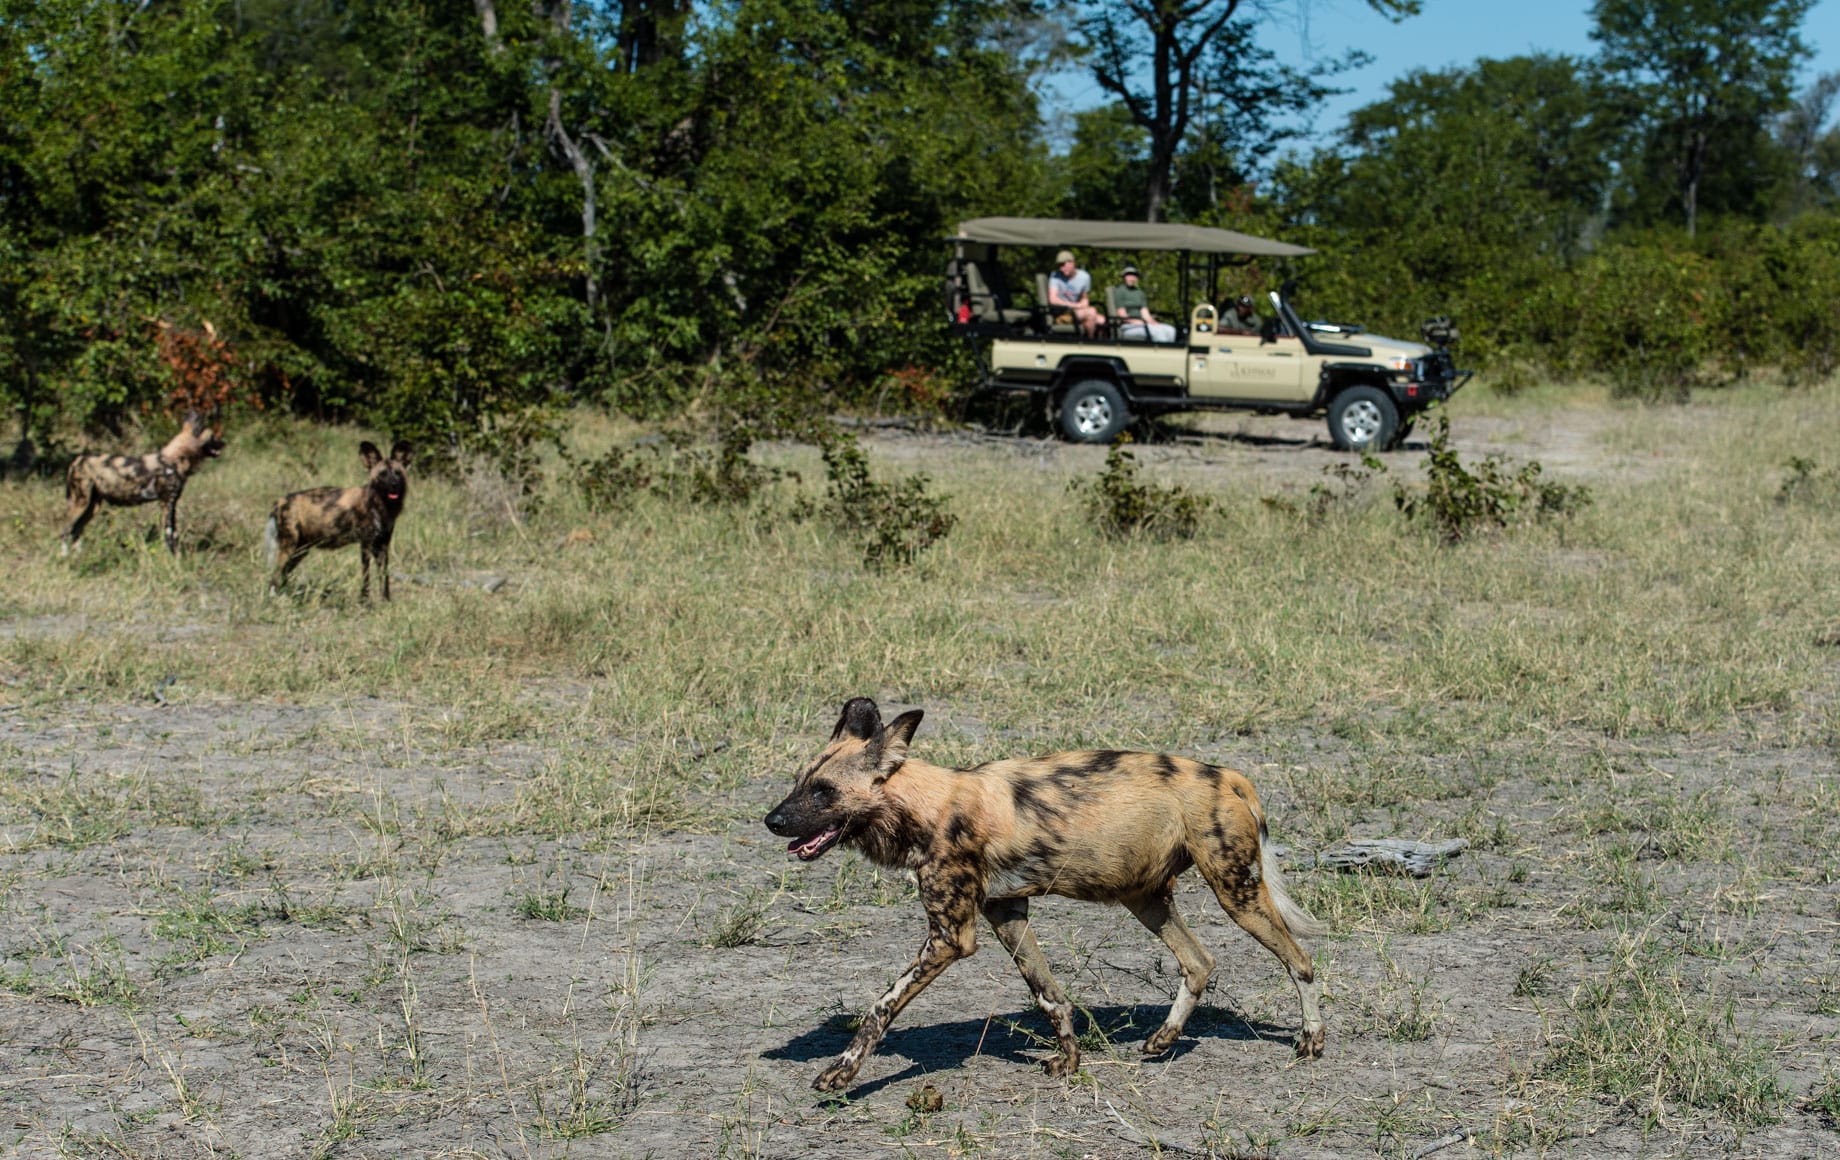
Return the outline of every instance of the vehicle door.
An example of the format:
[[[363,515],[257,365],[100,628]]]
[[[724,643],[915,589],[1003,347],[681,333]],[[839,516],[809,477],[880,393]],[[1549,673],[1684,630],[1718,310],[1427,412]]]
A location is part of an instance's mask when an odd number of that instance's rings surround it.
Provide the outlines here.
[[[1292,401],[1305,397],[1305,378],[1308,362],[1300,339],[1286,334],[1269,340],[1256,334],[1221,332],[1191,335],[1189,389],[1193,396],[1255,400]]]

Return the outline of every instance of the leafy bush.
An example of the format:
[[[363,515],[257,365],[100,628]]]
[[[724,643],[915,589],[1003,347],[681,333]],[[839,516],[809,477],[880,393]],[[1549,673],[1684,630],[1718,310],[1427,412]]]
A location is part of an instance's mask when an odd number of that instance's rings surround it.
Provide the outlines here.
[[[1178,486],[1168,487],[1138,480],[1135,456],[1126,447],[1130,436],[1123,436],[1109,449],[1104,470],[1096,479],[1071,481],[1069,491],[1082,496],[1093,519],[1107,535],[1118,537],[1145,535],[1160,539],[1188,539],[1197,534],[1202,516],[1212,508],[1212,501]]]
[[[616,448],[592,460],[570,462],[570,478],[589,511],[602,514],[623,509],[636,494],[650,487],[652,480],[652,467],[636,449]]]
[[[1618,395],[1651,399],[1684,399],[1692,389],[1718,381],[1722,363],[1729,354],[1729,309],[1718,266],[1703,255],[1659,241],[1647,240],[1605,247],[1581,263],[1570,277],[1558,277],[1548,284],[1543,297],[1548,310],[1576,320],[1571,339],[1554,351],[1559,361],[1574,372],[1607,378]]]
[[[1324,479],[1312,484],[1306,503],[1299,504],[1284,496],[1266,496],[1261,499],[1268,507],[1306,516],[1313,522],[1323,522],[1333,511],[1346,510],[1365,494],[1369,482],[1387,471],[1384,462],[1371,452],[1363,452],[1359,467],[1343,461],[1323,467]]]
[[[1815,460],[1794,455],[1784,464],[1789,474],[1780,485],[1775,500],[1780,504],[1817,501],[1828,502],[1840,491],[1840,471],[1820,468]]]
[[[1449,419],[1441,410],[1433,417],[1430,449],[1426,457],[1427,485],[1423,493],[1396,482],[1394,492],[1395,505],[1408,521],[1423,519],[1431,525],[1445,544],[1453,544],[1485,531],[1502,529],[1522,518],[1544,519],[1570,515],[1594,501],[1585,485],[1567,485],[1543,479],[1543,466],[1535,460],[1514,468],[1499,455],[1489,455],[1469,469],[1449,442]]]
[[[752,502],[769,485],[795,473],[753,462],[749,455],[754,436],[749,428],[737,424],[726,429],[715,447],[697,446],[692,436],[682,432],[670,432],[658,443],[641,448],[615,448],[593,460],[570,461],[570,478],[589,510],[608,513],[625,507],[636,494],[647,490],[665,499],[707,506],[744,505]]]
[[[819,436],[827,476],[826,499],[820,511],[842,529],[864,535],[863,548],[865,566],[877,571],[914,563],[919,554],[947,535],[957,523],[957,517],[945,509],[944,498],[928,493],[929,479],[923,474],[910,475],[891,483],[872,479],[866,455],[852,434],[832,431]]]
[[[753,430],[741,424],[724,430],[715,448],[693,446],[688,436],[674,433],[665,441],[670,450],[665,466],[654,478],[653,490],[667,497],[706,506],[745,505],[751,503],[767,486],[790,474],[784,470],[755,463],[748,455],[754,439]]]

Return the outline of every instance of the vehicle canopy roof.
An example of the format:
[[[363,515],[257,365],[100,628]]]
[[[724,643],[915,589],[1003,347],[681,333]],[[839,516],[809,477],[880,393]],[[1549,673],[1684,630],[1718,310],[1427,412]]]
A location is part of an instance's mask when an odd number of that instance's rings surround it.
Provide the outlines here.
[[[1223,229],[1172,223],[1140,223],[1008,217],[985,217],[960,222],[956,240],[1002,245],[1075,246],[1104,249],[1174,251],[1278,257],[1304,256],[1317,252],[1310,248]]]

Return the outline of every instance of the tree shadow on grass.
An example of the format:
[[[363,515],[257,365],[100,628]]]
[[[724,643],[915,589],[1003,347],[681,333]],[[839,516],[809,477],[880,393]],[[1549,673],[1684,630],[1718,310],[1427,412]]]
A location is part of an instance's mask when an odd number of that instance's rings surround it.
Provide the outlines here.
[[[847,1091],[850,1098],[862,1098],[904,1081],[963,1066],[970,1059],[982,1056],[1033,1069],[1054,1054],[1054,1042],[1044,1016],[1031,1011],[995,1013],[991,1017],[893,1027],[871,1057],[900,1056],[909,1063],[894,1073],[858,1084]],[[1136,1004],[1076,1009],[1074,1025],[1084,1053],[1099,1053],[1106,1042],[1120,1055],[1132,1056],[1167,1015],[1166,1004]],[[1193,1012],[1177,1045],[1157,1059],[1176,1060],[1190,1053],[1202,1038],[1289,1044],[1296,1029],[1244,1017],[1232,1011],[1203,1004]],[[763,1058],[804,1063],[829,1062],[847,1047],[853,1033],[839,1015],[762,1054]]]

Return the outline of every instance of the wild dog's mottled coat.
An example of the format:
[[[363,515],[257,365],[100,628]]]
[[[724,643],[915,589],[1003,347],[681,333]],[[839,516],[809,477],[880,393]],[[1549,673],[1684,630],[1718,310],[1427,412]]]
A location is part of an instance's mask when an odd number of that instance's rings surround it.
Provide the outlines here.
[[[1240,773],[1185,758],[1134,752],[1068,752],[954,770],[907,758],[908,744],[923,715],[912,710],[884,726],[873,700],[857,697],[846,704],[828,746],[798,777],[791,793],[765,819],[801,860],[813,860],[838,843],[850,843],[880,865],[913,870],[928,918],[928,936],[913,964],[868,1011],[852,1044],[815,1082],[820,1091],[846,1087],[900,1010],[950,963],[975,952],[978,912],[990,922],[1054,1026],[1061,1054],[1045,1065],[1049,1075],[1073,1074],[1080,1060],[1070,1004],[1051,974],[1028,923],[1028,897],[1049,894],[1124,905],[1170,948],[1185,980],[1165,1022],[1143,1047],[1153,1055],[1173,1047],[1212,975],[1215,960],[1195,939],[1173,906],[1174,879],[1196,866],[1227,913],[1285,965],[1297,987],[1303,1012],[1297,1055],[1319,1057],[1325,1041],[1311,956],[1292,937],[1326,929],[1290,899],[1268,844],[1263,813],[1254,786]]]
[[[84,454],[73,459],[67,471],[67,514],[61,555],[80,549],[83,532],[99,505],[130,506],[158,501],[162,506],[162,532],[166,547],[177,553],[176,507],[190,474],[206,459],[218,456],[224,447],[220,432],[195,413],[187,415],[178,433],[158,451],[139,456]]]
[[[359,487],[322,487],[291,493],[276,504],[265,529],[268,564],[272,571],[270,592],[278,592],[296,566],[313,549],[331,550],[357,543],[361,547],[362,567],[361,598],[369,599],[371,561],[377,559],[383,600],[391,600],[389,554],[394,526],[403,509],[406,492],[406,472],[411,460],[411,445],[399,439],[387,459],[368,440],[360,444],[361,460],[369,472],[369,481]]]

